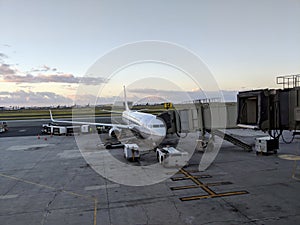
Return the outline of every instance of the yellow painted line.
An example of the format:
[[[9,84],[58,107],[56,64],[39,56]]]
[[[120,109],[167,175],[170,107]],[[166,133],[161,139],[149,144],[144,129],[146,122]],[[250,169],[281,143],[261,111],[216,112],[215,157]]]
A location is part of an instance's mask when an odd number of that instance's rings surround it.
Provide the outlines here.
[[[219,193],[218,196],[215,197],[222,197],[229,196],[238,195],[247,194],[250,192],[244,191],[235,191],[231,192]]]
[[[235,191],[233,192],[229,192],[221,193],[214,195],[203,195],[187,197],[180,198],[181,201],[187,201],[203,199],[213,198],[222,197],[238,195],[247,194],[249,193],[246,191]]]
[[[184,197],[180,198],[181,201],[188,201],[195,200],[204,199],[211,198],[214,196],[210,195],[202,195],[198,196]]]
[[[189,177],[176,177],[170,178],[174,181],[177,181],[186,180],[190,179],[190,175]],[[197,179],[212,178],[212,176],[208,175],[194,175],[196,176],[192,176]]]
[[[212,196],[216,195],[216,193],[206,186],[200,181],[193,176],[183,169],[180,169],[181,172],[187,177],[191,179],[194,183],[198,185],[205,191],[210,195]]]
[[[184,170],[187,172],[191,174],[194,173],[198,173],[201,171],[197,170],[193,170],[187,169],[189,170]],[[179,171],[175,174],[181,174],[181,172]]]
[[[185,186],[173,187],[170,187],[171,190],[178,190],[189,189],[196,188],[200,188],[200,186],[196,185],[189,185]]]
[[[19,178],[7,175],[0,173],[0,176],[11,179],[19,181],[30,184],[38,186],[49,189],[54,190],[56,190],[56,188],[45,185],[40,184],[29,181]]]
[[[216,182],[212,183],[206,183],[203,185],[208,186],[214,186],[229,185],[233,183],[231,182]]]
[[[298,164],[297,166],[297,161],[294,161],[294,165],[292,174],[292,178],[298,181],[300,181],[300,177],[298,173],[297,173],[299,169],[297,171]]]
[[[201,188],[201,186],[197,185],[186,185],[186,186],[170,187],[171,190],[177,190],[188,189],[197,188]],[[207,187],[209,186],[213,186],[228,185],[233,183],[230,182],[217,182],[213,183],[208,183],[202,184]]]
[[[278,155],[279,158],[287,160],[293,160],[291,161],[296,160],[300,160],[300,156],[299,155],[285,154],[281,154],[283,155]]]
[[[96,217],[97,215],[97,206],[98,202],[97,198],[93,197],[94,196],[83,195],[73,192],[64,190],[60,190],[54,187],[33,182],[20,178],[7,175],[0,173],[0,176],[3,177],[14,180],[29,184],[31,184],[37,186],[42,187],[47,189],[60,191],[67,194],[83,198],[91,200],[95,201],[94,202],[94,213],[93,224],[96,225],[97,223]]]
[[[94,219],[93,223],[94,221],[93,225],[96,225],[97,223],[97,219],[96,221],[97,215],[97,206],[98,202],[97,198],[94,198]]]
[[[186,176],[184,177],[180,177],[174,180],[180,180],[189,179],[193,181],[196,185],[191,185],[175,187],[171,187],[171,190],[178,190],[194,188],[200,188],[206,192],[207,192],[207,195],[200,195],[196,196],[184,197],[180,198],[181,201],[188,201],[193,200],[204,199],[229,196],[247,194],[250,192],[244,191],[236,191],[220,193],[217,193],[210,189],[209,186],[215,186],[232,184],[232,182],[221,182],[207,183],[205,184],[201,182],[201,181],[196,178],[199,176],[194,176],[192,175],[188,172],[183,169],[180,169],[179,172],[184,175]]]

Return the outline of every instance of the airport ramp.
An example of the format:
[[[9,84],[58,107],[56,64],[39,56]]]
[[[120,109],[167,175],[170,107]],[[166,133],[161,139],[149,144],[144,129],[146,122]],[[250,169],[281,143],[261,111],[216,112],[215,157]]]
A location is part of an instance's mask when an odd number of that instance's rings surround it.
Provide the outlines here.
[[[215,135],[222,138],[227,141],[248,151],[252,151],[252,145],[241,140],[236,137],[221,130],[217,129],[215,130],[208,130],[209,133],[213,135]]]

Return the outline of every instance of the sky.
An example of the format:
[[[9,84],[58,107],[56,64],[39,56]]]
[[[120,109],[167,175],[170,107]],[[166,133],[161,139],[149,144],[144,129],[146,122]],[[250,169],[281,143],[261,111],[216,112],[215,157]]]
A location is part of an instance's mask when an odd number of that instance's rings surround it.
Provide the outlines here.
[[[113,50],[129,43],[154,40],[172,43],[181,46],[197,55],[210,72],[227,100],[235,100],[236,92],[262,88],[281,88],[276,82],[276,75],[300,74],[300,0],[166,0],[162,1],[154,0],[102,0],[43,1],[35,0],[0,0],[0,106],[23,106],[92,104],[96,101],[107,103],[113,101],[122,94],[122,84],[128,86],[129,98],[137,101],[148,96],[158,95],[166,100],[179,99],[182,93],[187,93],[194,98],[203,97],[198,85],[177,68],[165,64],[155,63],[143,63],[135,64],[119,70],[116,75],[104,74],[100,70],[96,76],[88,73],[98,60]]]

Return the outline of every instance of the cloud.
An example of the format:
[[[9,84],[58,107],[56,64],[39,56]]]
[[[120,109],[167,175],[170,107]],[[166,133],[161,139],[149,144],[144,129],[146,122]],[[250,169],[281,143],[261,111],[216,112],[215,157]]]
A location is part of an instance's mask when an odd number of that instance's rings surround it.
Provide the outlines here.
[[[139,94],[139,98],[147,96],[158,96],[162,99],[165,99],[176,103],[189,101],[189,100],[210,99],[214,99],[219,98],[223,95],[225,101],[229,102],[230,101],[236,101],[237,91],[227,91],[223,90],[217,91],[204,91],[200,90],[190,91],[170,90],[154,89],[149,88],[149,89],[145,88],[147,89],[129,89],[128,92]]]
[[[74,103],[78,105],[88,105],[86,104],[95,105],[96,103],[97,97],[93,95],[89,94],[83,94],[85,95],[80,95],[72,96],[74,99]]]
[[[167,90],[159,89],[154,89],[148,88],[144,89],[140,89],[136,88],[138,89],[132,89],[128,90],[129,92],[136,93],[144,94],[153,95],[164,93],[166,94],[177,93],[180,91]]]
[[[105,78],[101,77],[80,77],[79,79],[80,83],[82,83],[88,85],[100,85],[98,84],[103,83],[107,82]]]
[[[8,57],[6,54],[2,53],[0,53],[0,63],[4,63],[5,59],[9,58]]]
[[[11,69],[7,66],[0,66],[0,74],[2,74],[2,78],[3,82],[27,83],[47,83],[51,82],[58,83],[75,83],[79,84],[80,83],[88,85],[97,85],[101,83],[105,82],[105,79],[100,77],[101,78],[89,77],[75,77],[74,75],[70,74],[41,74],[35,75],[31,74],[23,75],[17,75],[15,71]],[[5,65],[7,64],[3,64],[1,65]]]
[[[0,53],[0,60],[1,58],[4,59],[9,57],[5,54],[3,53]]]
[[[74,104],[80,105],[84,105],[91,104],[89,105],[102,104],[109,104],[113,103],[116,97],[112,97],[104,98],[101,97],[97,98],[96,96],[88,94],[83,95],[65,96],[61,95],[51,92],[41,92],[25,91],[22,90],[14,92],[0,91],[0,106],[7,106],[5,107],[13,106],[49,106],[66,105],[70,106]]]
[[[57,70],[57,68],[52,68],[46,65],[44,65],[42,66],[37,68],[33,68],[27,73],[42,72],[46,72],[51,71],[56,72]]]
[[[2,63],[0,63],[0,76],[6,75],[10,76],[16,74],[17,72],[17,70],[16,69],[11,67],[11,65]]]
[[[26,72],[20,71],[11,65],[6,63],[5,64],[3,59],[8,58],[4,53],[0,53],[0,82],[28,83],[48,83],[52,82],[57,83],[64,83],[79,84],[79,83],[87,85],[97,85],[106,82],[106,79],[101,77],[77,77],[70,73],[60,72],[57,68],[53,68],[49,66],[45,65],[36,68],[32,68],[31,70]]]
[[[19,91],[15,92],[0,92],[0,99],[1,105],[8,106],[16,105],[23,106],[41,106],[60,105],[69,105],[73,104],[73,100],[69,98],[50,92],[40,92],[22,91]]]

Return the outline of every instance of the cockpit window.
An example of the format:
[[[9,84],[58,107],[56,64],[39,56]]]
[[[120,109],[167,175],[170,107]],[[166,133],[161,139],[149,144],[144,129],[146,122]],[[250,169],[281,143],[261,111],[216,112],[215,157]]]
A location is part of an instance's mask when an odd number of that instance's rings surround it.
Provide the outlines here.
[[[164,125],[162,124],[154,124],[153,123],[152,128],[157,128],[164,127]]]

